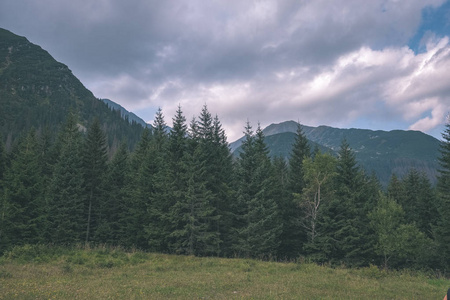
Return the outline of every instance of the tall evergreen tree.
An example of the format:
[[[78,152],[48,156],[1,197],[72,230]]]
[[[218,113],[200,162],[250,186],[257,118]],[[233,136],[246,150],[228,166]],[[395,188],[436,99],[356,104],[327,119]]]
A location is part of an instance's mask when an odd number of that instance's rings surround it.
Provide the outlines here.
[[[355,156],[345,138],[341,144],[336,167],[335,188],[335,197],[327,204],[328,224],[328,234],[332,243],[333,250],[330,254],[330,259],[336,262],[343,262],[347,265],[362,265],[367,263],[365,257],[370,249],[370,239],[367,215],[369,211],[365,205],[367,200],[364,196],[364,176],[362,171],[357,164]]]
[[[307,241],[306,232],[299,222],[301,217],[301,212],[300,208],[295,200],[295,195],[301,195],[305,186],[304,177],[303,160],[311,155],[311,150],[307,139],[302,129],[302,125],[298,122],[295,141],[292,148],[289,161],[287,189],[288,194],[284,200],[280,205],[283,223],[283,230],[281,236],[281,240],[279,254],[281,257],[294,258],[298,257],[301,253],[304,245]]]
[[[48,236],[50,241],[57,244],[69,244],[81,242],[84,236],[82,236],[85,230],[84,205],[85,193],[83,187],[83,173],[81,152],[82,136],[78,128],[76,115],[71,111],[67,118],[65,125],[59,134],[55,147],[55,152],[57,157],[52,176],[50,182],[49,191],[47,195],[49,206],[49,225]]]
[[[440,201],[439,209],[440,217],[436,230],[437,234],[436,238],[439,245],[439,252],[442,259],[441,266],[448,271],[450,268],[450,116],[447,121],[445,129],[442,134],[442,138],[440,150],[441,155],[439,159],[440,165],[438,180],[438,189]]]
[[[172,207],[171,212],[171,217],[172,221],[175,225],[171,236],[173,239],[172,246],[176,252],[180,253],[202,255],[209,255],[217,253],[217,247],[220,243],[219,233],[215,230],[214,225],[218,218],[214,205],[214,195],[208,187],[209,182],[208,177],[208,171],[210,167],[210,153],[213,135],[211,126],[212,122],[209,112],[208,113],[205,106],[201,115],[201,121],[197,122],[194,118],[191,122],[189,134],[190,139],[187,142],[187,146],[180,165],[184,182],[183,186],[184,190],[182,195]]]
[[[143,249],[148,249],[148,244],[147,235],[144,228],[148,222],[147,204],[148,186],[148,178],[145,178],[146,164],[150,151],[151,134],[149,129],[145,128],[135,150],[132,154],[130,160],[130,167],[128,175],[127,173],[126,186],[124,190],[125,196],[129,201],[127,210],[123,213],[123,219],[126,225],[126,238],[127,236],[126,246],[134,246]]]
[[[302,245],[300,237],[304,232],[300,226],[299,227],[298,219],[300,215],[300,209],[293,199],[293,194],[289,192],[289,167],[284,157],[275,157],[273,160],[273,165],[275,180],[274,191],[282,222],[282,230],[280,234],[280,244],[277,253],[278,259],[294,259],[299,257]]]
[[[212,193],[206,187],[206,183],[204,180],[206,170],[196,153],[200,150],[196,147],[193,154],[187,153],[183,159],[185,171],[184,173],[185,177],[187,190],[182,198],[171,207],[171,212],[172,220],[175,225],[175,229],[171,234],[173,241],[172,246],[176,253],[192,255],[210,255],[215,252],[215,246],[219,237],[217,232],[212,231],[210,225],[217,217],[211,204],[212,200]]]
[[[1,183],[1,181],[5,172],[6,166],[6,158],[7,158],[5,146],[3,142],[3,138],[1,134],[0,135],[0,185]],[[0,186],[1,189],[1,185]]]
[[[186,119],[184,116],[180,106],[179,106],[173,119],[173,125],[170,131],[168,139],[167,157],[168,169],[168,178],[167,182],[169,186],[168,191],[170,196],[168,206],[170,207],[169,212],[169,225],[170,223],[169,231],[172,232],[183,229],[177,227],[176,224],[177,215],[173,215],[174,210],[171,208],[177,203],[182,203],[187,190],[187,183],[185,179],[187,176],[185,173],[186,170],[183,159],[187,152],[188,146],[188,141]],[[168,235],[169,251],[175,251],[176,245],[175,237]]]
[[[166,237],[170,234],[168,221],[169,217],[170,204],[168,186],[169,188],[168,180],[169,176],[167,158],[168,137],[166,131],[166,124],[160,107],[157,112],[153,125],[154,129],[152,138],[150,141],[150,146],[149,153],[144,161],[145,167],[143,175],[143,182],[146,181],[146,186],[144,198],[147,208],[147,218],[148,222],[145,226],[145,231],[149,249],[153,251],[168,251],[167,239]]]
[[[311,155],[311,150],[307,139],[303,131],[301,124],[298,124],[295,141],[293,145],[292,150],[289,161],[289,166],[290,170],[289,177],[289,188],[291,193],[296,193],[300,194],[305,186],[304,181],[304,177],[303,160]]]
[[[114,155],[108,167],[108,171],[106,175],[105,184],[107,195],[107,201],[103,211],[103,217],[96,233],[97,239],[112,245],[126,245],[127,238],[126,235],[126,213],[129,199],[126,196],[125,191],[127,176],[129,169],[129,155],[127,145],[122,143]]]
[[[6,151],[3,141],[2,135],[0,133],[0,255],[7,245],[4,235],[5,218],[7,214],[7,208],[8,206],[6,200],[4,188],[3,177],[4,176],[7,164],[6,161],[7,158]]]
[[[393,174],[390,179],[387,189],[387,195],[398,203],[404,203],[403,197],[405,196],[404,186],[402,181],[398,178],[396,174]]]
[[[247,123],[245,134],[246,138],[242,146],[243,151],[240,156],[239,163],[239,189],[238,193],[240,210],[238,210],[240,222],[240,227],[237,228],[238,238],[235,248],[241,255],[249,257],[272,257],[277,255],[282,227],[279,210],[274,194],[276,182],[272,165],[268,154],[268,150],[264,140],[264,135],[259,125],[254,137],[249,123]]]
[[[87,135],[84,142],[83,153],[83,166],[84,182],[86,194],[86,202],[85,206],[86,216],[86,233],[85,242],[87,243],[92,240],[99,224],[102,223],[102,218],[105,217],[103,211],[108,204],[106,202],[106,193],[104,183],[105,175],[107,171],[107,148],[106,137],[101,127],[98,119],[95,119],[87,131]]]
[[[5,172],[3,184],[3,206],[2,227],[0,231],[2,235],[2,246],[7,247],[13,245],[20,245],[28,243],[35,243],[43,241],[45,227],[45,203],[44,199],[45,191],[41,174],[42,170],[41,157],[38,150],[39,144],[35,130],[31,129],[25,137],[23,137],[16,148],[9,167]]]
[[[221,239],[216,241],[223,243],[216,245],[215,255],[225,255],[230,254],[231,234],[230,230],[232,221],[232,217],[230,213],[231,207],[231,202],[234,198],[234,194],[232,188],[232,180],[233,166],[232,157],[227,140],[226,135],[217,115],[213,120],[212,128],[213,130],[213,137],[211,149],[212,153],[209,163],[210,167],[209,172],[209,181],[208,186],[214,196],[212,204],[215,210],[216,217],[215,221],[212,225],[214,229],[218,234]]]
[[[400,199],[399,203],[403,208],[405,212],[405,218],[408,223],[415,223],[418,229],[425,233],[428,237],[432,237],[432,229],[436,224],[438,218],[437,201],[435,194],[430,182],[425,174],[421,174],[415,169],[411,169],[402,181],[404,194]]]

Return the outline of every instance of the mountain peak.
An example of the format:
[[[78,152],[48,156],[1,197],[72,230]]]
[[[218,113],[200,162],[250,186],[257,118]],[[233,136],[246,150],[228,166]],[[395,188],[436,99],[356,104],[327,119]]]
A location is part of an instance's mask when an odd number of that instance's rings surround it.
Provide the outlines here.
[[[369,173],[374,172],[385,186],[394,172],[400,178],[412,168],[422,171],[427,175],[431,182],[436,182],[438,164],[437,159],[439,152],[439,141],[431,136],[419,131],[411,131],[395,130],[389,131],[349,128],[351,129],[341,129],[323,125],[316,127],[302,126],[303,131],[310,143],[318,145],[323,151],[334,152],[339,151],[342,140],[346,139],[355,154],[357,161]],[[277,124],[272,124],[263,129],[271,157],[280,156],[289,158],[298,124],[294,121],[288,121]],[[242,142],[242,138],[230,144],[230,148],[237,153]]]
[[[72,73],[67,66],[57,61],[46,51],[39,46],[30,42],[24,37],[19,36],[5,29],[0,29],[0,108],[0,134],[6,139],[8,148],[18,136],[32,127],[38,129],[46,127],[55,132],[64,121],[70,110],[77,111],[81,125],[87,127],[94,118],[98,118],[103,124],[111,142],[117,143],[126,139],[131,147],[139,137],[143,126],[135,127],[124,120],[93,95]]]

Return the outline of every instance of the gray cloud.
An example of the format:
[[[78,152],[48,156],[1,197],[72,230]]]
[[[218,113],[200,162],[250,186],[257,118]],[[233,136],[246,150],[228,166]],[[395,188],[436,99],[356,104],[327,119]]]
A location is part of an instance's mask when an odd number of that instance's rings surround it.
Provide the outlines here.
[[[440,65],[447,65],[450,59],[446,53],[449,44],[437,37],[424,54],[416,55],[405,47],[420,25],[423,8],[429,6],[438,7],[444,0],[413,0],[406,2],[379,0],[361,2],[356,0],[324,1],[206,1],[88,0],[72,1],[50,0],[5,0],[0,3],[0,26],[27,37],[47,50],[57,59],[68,65],[81,80],[98,97],[110,98],[131,110],[141,111],[162,106],[169,122],[178,105],[182,105],[188,118],[199,111],[206,102],[213,113],[218,113],[232,141],[239,136],[248,117],[254,123],[261,121],[262,125],[292,119],[312,125],[357,126],[356,120],[364,118],[377,120],[391,116],[403,119],[405,128],[428,130],[443,123],[442,111],[448,110],[449,93],[446,73]],[[399,93],[397,88],[409,82],[411,88]],[[381,106],[391,111],[382,114],[377,111]],[[434,68],[422,69],[423,62]],[[431,41],[432,33],[423,42]],[[429,60],[426,54],[432,55],[435,60]]]

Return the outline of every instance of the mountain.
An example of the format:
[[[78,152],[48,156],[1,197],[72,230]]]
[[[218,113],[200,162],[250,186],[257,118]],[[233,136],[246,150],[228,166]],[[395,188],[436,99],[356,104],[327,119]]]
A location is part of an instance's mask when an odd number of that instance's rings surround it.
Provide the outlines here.
[[[57,61],[46,51],[39,46],[30,42],[24,37],[18,36],[7,30],[0,28],[0,133],[5,141],[8,149],[12,145],[19,135],[33,127],[38,130],[48,129],[52,132],[56,132],[66,118],[69,111],[73,110],[78,113],[81,126],[88,127],[95,117],[99,119],[108,136],[109,146],[114,147],[123,140],[131,147],[137,142],[143,129],[142,125],[136,122],[130,123],[121,117],[121,110],[112,110],[102,101],[98,99],[75,77],[67,66]]]
[[[280,156],[285,158],[289,158],[291,149],[295,140],[296,133],[292,132],[284,132],[276,134],[265,136],[265,142],[269,150],[269,155],[272,157]],[[322,152],[330,153],[334,155],[338,155],[335,151],[330,148],[309,140],[310,149],[315,149],[316,147]],[[230,148],[234,148],[233,153],[234,156],[238,156],[242,149],[240,145],[242,141],[240,139],[239,146],[237,146],[236,142],[230,144]]]
[[[380,180],[383,185],[387,184],[393,173],[402,178],[412,167],[425,173],[431,182],[435,183],[437,174],[440,141],[419,131],[404,131],[400,130],[386,131],[375,131],[364,129],[341,129],[325,126],[313,127],[303,126],[303,130],[311,145],[315,143],[322,146],[321,151],[327,151],[333,153],[337,153],[340,147],[341,142],[345,138],[355,153],[358,163],[369,173],[374,172]],[[298,122],[288,121],[278,124],[271,124],[263,130],[271,156],[282,156],[288,158],[294,141]],[[229,145],[237,156],[242,138]]]
[[[108,99],[99,99],[102,101],[112,110],[119,111],[122,118],[128,120],[128,122],[132,123],[134,122],[141,125],[142,127],[147,128],[152,128],[152,126],[136,115],[134,113],[130,112],[120,105]]]

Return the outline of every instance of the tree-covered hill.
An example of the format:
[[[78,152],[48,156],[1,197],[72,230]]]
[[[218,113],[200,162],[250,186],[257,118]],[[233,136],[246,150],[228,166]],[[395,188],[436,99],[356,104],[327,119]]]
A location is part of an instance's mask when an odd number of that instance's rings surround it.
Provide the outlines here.
[[[75,111],[79,116],[80,125],[87,128],[95,117],[99,119],[108,136],[109,145],[115,148],[121,140],[125,140],[131,148],[138,139],[143,129],[141,125],[136,123],[130,124],[122,118],[120,112],[109,109],[107,105],[98,99],[75,77],[67,66],[58,62],[46,51],[39,46],[31,43],[24,37],[18,36],[7,30],[0,28],[0,133],[9,149],[19,135],[32,127],[40,131],[45,129],[55,133],[67,116],[70,110]]]
[[[375,131],[363,129],[340,129],[326,126],[312,127],[303,125],[303,130],[311,145],[320,145],[319,150],[327,152],[336,152],[345,138],[355,153],[358,163],[368,172],[375,172],[381,183],[385,186],[393,173],[402,178],[412,168],[425,173],[431,182],[435,183],[437,174],[439,150],[439,141],[433,137],[418,131],[409,131],[395,130],[387,132],[379,130]],[[297,122],[288,121],[278,124],[271,124],[263,130],[272,157],[279,156],[288,158],[291,150],[297,128]],[[240,140],[231,144],[231,148],[236,151],[235,156],[239,153]]]

